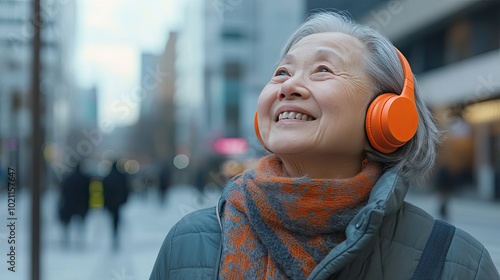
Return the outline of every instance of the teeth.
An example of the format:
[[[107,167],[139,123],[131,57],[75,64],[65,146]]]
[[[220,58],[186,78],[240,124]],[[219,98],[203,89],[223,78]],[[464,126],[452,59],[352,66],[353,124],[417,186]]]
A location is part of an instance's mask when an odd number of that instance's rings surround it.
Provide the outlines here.
[[[292,112],[284,112],[279,115],[278,120],[287,119],[294,119],[306,121],[310,121],[314,120],[314,118],[305,114],[291,111]]]

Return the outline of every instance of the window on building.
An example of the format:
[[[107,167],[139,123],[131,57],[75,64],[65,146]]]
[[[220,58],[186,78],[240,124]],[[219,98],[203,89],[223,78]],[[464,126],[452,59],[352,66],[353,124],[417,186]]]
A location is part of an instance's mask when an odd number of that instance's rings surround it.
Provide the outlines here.
[[[472,23],[471,50],[473,56],[479,54],[500,48],[500,3],[497,9],[488,10],[483,13],[479,14],[472,18]]]
[[[225,125],[226,133],[227,137],[239,137],[239,131],[240,117],[239,112],[240,100],[243,88],[242,83],[242,72],[243,72],[241,63],[237,62],[229,62],[224,65],[224,97],[225,119],[226,127]]]
[[[444,37],[444,32],[440,31],[435,33],[427,38],[424,43],[424,69],[433,69],[443,65],[444,55],[445,50],[444,48],[445,44]]]
[[[423,30],[421,34],[412,34],[400,44],[400,48],[402,52],[406,54],[411,64],[414,73],[418,73],[431,70],[452,63],[467,59],[500,48],[500,1],[496,1],[473,10],[469,11],[465,11],[446,22],[444,22],[434,29],[430,28]]]
[[[472,53],[471,43],[472,35],[472,23],[470,20],[464,19],[452,23],[446,31],[445,40],[445,55],[444,60],[445,64],[451,63],[457,61],[470,57]]]
[[[243,39],[244,37],[243,33],[233,30],[224,30],[222,33],[222,37],[224,41],[239,41]]]

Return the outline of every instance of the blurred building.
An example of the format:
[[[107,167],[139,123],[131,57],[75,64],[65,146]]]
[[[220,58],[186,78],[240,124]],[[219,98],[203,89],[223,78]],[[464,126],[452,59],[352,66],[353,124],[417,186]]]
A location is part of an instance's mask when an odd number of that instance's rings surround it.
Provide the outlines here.
[[[75,124],[79,127],[89,129],[97,127],[97,112],[98,102],[97,100],[98,90],[96,86],[86,89],[81,88],[77,89],[69,102],[71,105],[72,110],[71,119],[71,123]]]
[[[32,21],[32,1],[0,1],[0,120],[0,170],[9,166],[16,168],[20,187],[29,184],[30,172],[32,139],[31,134],[31,98],[32,40],[34,33]],[[41,79],[42,125],[45,139],[52,143],[64,140],[69,128],[69,123],[67,117],[70,113],[69,95],[74,93],[71,58],[72,58],[75,8],[73,1],[63,1],[50,0],[43,1],[41,9],[43,20],[41,35],[42,39],[41,54]]]
[[[370,0],[356,1],[356,3],[350,0],[306,0],[306,6],[307,14],[323,11],[338,11],[347,12],[354,18],[359,18],[364,16],[375,8],[380,4],[389,1],[385,0]],[[404,2],[402,1],[396,1],[399,2]]]
[[[463,1],[399,0],[386,1],[382,0],[362,1],[366,4],[363,8],[357,3],[340,0],[334,1],[307,0],[309,13],[319,8],[351,11],[355,19],[384,33],[406,55],[419,82],[421,91],[429,107],[434,111],[441,129],[449,131],[439,158],[440,164],[460,166],[463,172],[472,172],[471,184],[479,196],[485,199],[500,198],[500,130],[500,1],[481,1],[467,0]]]
[[[174,102],[174,97],[176,85],[176,74],[175,67],[177,59],[177,38],[178,36],[176,32],[170,32],[168,40],[164,51],[159,57],[158,64],[154,68],[146,69],[146,73],[143,75],[144,87],[151,86],[152,80],[154,80],[156,85],[161,93],[158,100],[154,105],[155,119],[158,129],[153,135],[154,141],[154,161],[161,164],[166,168],[171,165],[175,154],[174,146],[176,126]],[[149,76],[149,86],[147,79]],[[150,74],[154,72],[154,76]]]
[[[147,168],[159,165],[171,164],[174,156],[173,146],[175,133],[174,122],[174,110],[173,101],[175,85],[175,79],[176,47],[177,35],[174,31],[169,34],[165,48],[161,54],[143,53],[141,56],[140,87],[135,97],[140,103],[140,116],[138,122],[131,127],[121,128],[117,128],[117,131],[126,130],[128,135],[126,136],[127,142],[122,154],[121,155],[138,159],[142,167]]]
[[[183,153],[188,155],[195,167],[206,159],[233,155],[222,155],[214,150],[214,143],[223,138],[243,138],[248,146],[244,152],[248,157],[249,153],[261,151],[260,145],[256,139],[253,127],[253,117],[256,110],[258,94],[270,79],[278,61],[281,49],[289,35],[294,31],[304,19],[304,0],[282,1],[212,1],[192,0],[185,3],[184,23],[179,31],[176,89],[175,95],[176,113],[176,137],[177,153]],[[227,145],[240,145],[238,141]],[[281,24],[279,19],[284,19],[286,23]]]

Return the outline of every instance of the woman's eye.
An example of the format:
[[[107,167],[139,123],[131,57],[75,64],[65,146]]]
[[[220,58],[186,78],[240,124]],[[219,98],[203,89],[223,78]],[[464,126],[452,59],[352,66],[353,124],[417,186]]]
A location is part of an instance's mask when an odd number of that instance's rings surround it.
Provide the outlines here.
[[[319,68],[319,72],[329,72],[327,73],[331,72],[328,68],[324,67],[320,67],[322,68]]]
[[[280,69],[276,71],[275,76],[283,76],[287,75],[287,71],[283,69]]]

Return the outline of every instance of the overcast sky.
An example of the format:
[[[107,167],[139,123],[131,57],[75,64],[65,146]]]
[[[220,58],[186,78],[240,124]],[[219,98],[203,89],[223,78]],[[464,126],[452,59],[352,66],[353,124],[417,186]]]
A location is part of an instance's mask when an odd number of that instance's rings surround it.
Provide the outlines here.
[[[150,52],[158,54],[164,49],[169,31],[179,23],[179,10],[174,0],[108,0],[104,1],[92,0],[77,0],[76,69],[78,85],[85,88],[96,85],[99,93],[98,122],[111,122],[117,126],[131,124],[137,121],[139,104],[135,103],[140,76],[140,60],[141,52]]]

